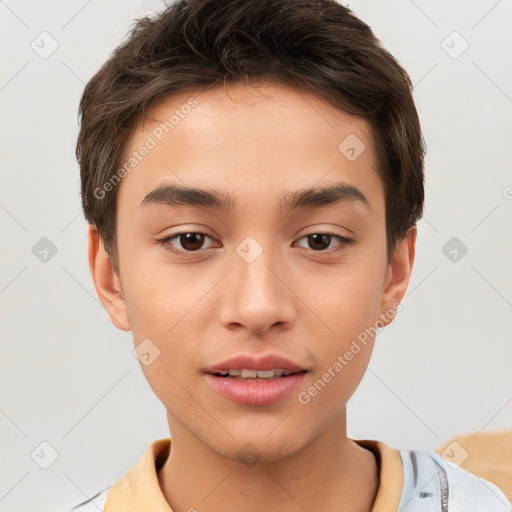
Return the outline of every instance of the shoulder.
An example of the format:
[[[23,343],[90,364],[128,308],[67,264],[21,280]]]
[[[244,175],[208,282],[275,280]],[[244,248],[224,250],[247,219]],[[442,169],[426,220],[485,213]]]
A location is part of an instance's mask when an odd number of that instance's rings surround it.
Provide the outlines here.
[[[108,492],[112,485],[113,484],[109,484],[101,490],[96,493],[88,499],[74,506],[68,512],[94,512],[103,511],[105,504]]]
[[[457,511],[472,512],[506,512],[512,510],[509,502],[502,491],[498,487],[484,479],[466,471],[454,464],[447,461],[433,450],[400,450],[400,455],[402,460],[404,481],[402,495],[399,508],[400,512],[432,511],[447,512]]]

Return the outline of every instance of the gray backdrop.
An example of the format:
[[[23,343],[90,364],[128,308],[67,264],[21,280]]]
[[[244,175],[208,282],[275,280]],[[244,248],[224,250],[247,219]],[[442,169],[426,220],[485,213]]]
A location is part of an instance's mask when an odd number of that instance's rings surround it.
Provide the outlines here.
[[[119,478],[137,462],[150,441],[169,435],[164,410],[147,385],[134,355],[131,334],[118,331],[111,323],[96,296],[87,264],[86,225],[80,209],[78,168],[73,154],[77,131],[77,107],[84,85],[124,36],[133,19],[161,7],[161,2],[80,0],[66,1],[0,0],[2,58],[0,67],[1,151],[0,221],[1,235],[0,311],[2,316],[0,404],[0,511],[63,511]],[[512,172],[512,69],[510,65],[512,1],[359,0],[348,3],[410,72],[428,149],[425,217],[419,224],[417,259],[403,309],[392,324],[380,333],[365,379],[349,403],[349,435],[354,438],[379,439],[397,448],[435,448],[455,434],[512,429],[512,345],[510,337],[512,321]]]

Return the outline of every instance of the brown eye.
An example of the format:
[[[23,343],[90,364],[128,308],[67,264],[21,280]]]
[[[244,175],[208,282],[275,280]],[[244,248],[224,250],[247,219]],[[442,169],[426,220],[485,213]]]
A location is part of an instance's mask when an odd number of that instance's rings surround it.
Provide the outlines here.
[[[182,247],[187,251],[194,251],[200,249],[204,241],[205,235],[201,233],[184,233],[179,235],[178,239]]]
[[[318,234],[307,235],[309,245],[311,249],[318,250],[324,250],[328,248],[330,244],[331,240],[331,235],[327,234],[322,234],[318,233]]]
[[[183,233],[178,233],[168,236],[163,239],[159,240],[160,244],[168,251],[176,254],[185,256],[189,253],[197,252],[201,249],[204,249],[203,245],[206,239],[210,239],[212,238],[204,233],[196,232],[181,232]],[[205,248],[207,249],[213,246],[207,247]]]
[[[306,247],[303,245],[298,245],[305,249],[310,249],[314,252],[324,253],[329,254],[346,249],[352,244],[354,243],[354,240],[343,236],[332,233],[312,233],[302,237],[300,240],[306,239]],[[327,249],[333,249],[332,251]]]

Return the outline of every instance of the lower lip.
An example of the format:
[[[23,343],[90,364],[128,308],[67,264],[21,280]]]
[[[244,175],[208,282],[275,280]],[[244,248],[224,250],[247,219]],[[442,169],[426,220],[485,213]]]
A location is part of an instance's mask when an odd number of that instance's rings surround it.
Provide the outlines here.
[[[222,396],[235,402],[247,405],[267,405],[275,403],[287,396],[301,383],[305,376],[306,372],[303,372],[284,377],[266,380],[239,380],[225,377],[221,377],[211,374],[206,374],[207,382]]]

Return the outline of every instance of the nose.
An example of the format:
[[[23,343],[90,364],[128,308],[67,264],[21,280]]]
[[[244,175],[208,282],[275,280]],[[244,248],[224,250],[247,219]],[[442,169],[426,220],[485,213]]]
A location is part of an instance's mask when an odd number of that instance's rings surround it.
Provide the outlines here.
[[[225,327],[231,328],[235,325],[244,327],[253,333],[263,333],[273,326],[284,328],[289,328],[295,318],[296,312],[293,299],[293,295],[283,271],[278,270],[284,266],[277,263],[270,250],[263,250],[259,256],[253,261],[246,259],[238,254],[234,254],[232,271],[228,274],[223,290],[219,312],[220,320]]]

